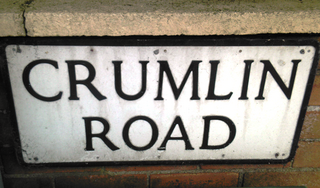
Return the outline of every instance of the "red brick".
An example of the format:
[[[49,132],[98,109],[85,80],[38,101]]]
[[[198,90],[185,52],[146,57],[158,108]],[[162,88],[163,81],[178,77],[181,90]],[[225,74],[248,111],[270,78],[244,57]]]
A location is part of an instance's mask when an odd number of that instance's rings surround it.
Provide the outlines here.
[[[320,172],[265,172],[263,173],[246,173],[244,176],[244,187],[255,187],[274,186],[305,186],[308,188],[319,188],[320,186]]]
[[[88,188],[92,187],[97,188],[107,188],[105,187],[111,188],[115,187],[116,188],[126,188],[128,187],[133,188],[137,187],[138,188],[147,188],[147,175],[118,175],[114,176],[104,175],[89,175],[87,176],[68,176],[60,177],[56,178],[55,184],[56,188],[66,188],[64,187],[73,188]]]
[[[320,137],[320,111],[308,111],[306,114],[302,129],[300,138],[303,139],[319,139]]]
[[[310,98],[309,103],[310,106],[315,106],[320,105],[320,77],[318,74],[315,78],[315,80],[313,86],[313,87]]]
[[[203,169],[207,170],[208,169],[257,169],[274,168],[289,168],[291,166],[291,162],[284,164],[241,164],[234,164],[216,165],[211,165],[213,164],[207,165],[201,165],[200,168]]]
[[[116,166],[106,167],[105,170],[108,171],[114,172],[127,171],[153,171],[170,170],[193,170],[197,169],[197,166],[195,165],[180,165],[182,166],[176,165],[178,166],[172,165],[158,165],[154,166]]]
[[[3,179],[4,187],[9,188],[45,188],[52,188],[54,187],[52,182],[54,182],[49,178],[5,178]]]
[[[299,143],[299,147],[297,150],[294,160],[293,167],[320,167],[320,142],[304,142],[300,141]]]
[[[238,177],[239,177],[238,173],[199,173],[197,174],[165,174],[151,175],[150,178],[150,187],[153,188],[164,187],[169,188],[173,187],[186,188],[196,188],[200,187],[204,188],[209,187],[236,187],[238,183]]]

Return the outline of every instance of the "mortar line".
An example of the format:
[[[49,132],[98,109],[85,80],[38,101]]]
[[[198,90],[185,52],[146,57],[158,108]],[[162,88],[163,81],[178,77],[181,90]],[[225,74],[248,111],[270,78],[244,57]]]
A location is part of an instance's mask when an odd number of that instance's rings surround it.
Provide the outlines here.
[[[294,159],[292,159],[290,165],[289,169],[290,168],[293,168]]]
[[[171,170],[165,171],[167,170],[161,171],[142,171],[136,172],[138,171],[126,172],[118,172],[111,175],[109,176],[124,175],[142,174],[146,174],[149,176],[153,174],[170,174],[177,173],[181,174],[190,173],[221,173],[226,172],[241,173],[270,172],[319,172],[320,168],[317,168],[307,167],[305,168],[280,168],[251,169],[243,169],[221,170],[198,170],[176,171],[169,171]],[[45,174],[41,173],[31,174],[4,174],[5,179],[6,178],[15,178],[46,177],[51,177],[56,178],[56,177],[68,175],[69,176],[83,176],[87,174],[85,173],[81,173],[77,172],[71,173],[65,172],[67,173],[51,173]],[[94,173],[90,173],[90,175],[101,175],[101,173],[99,172],[92,172]]]
[[[320,139],[301,139],[298,141],[311,142],[320,142]]]
[[[150,188],[150,174],[146,174],[147,176],[147,187]]]
[[[52,176],[51,181],[53,188],[57,187],[55,185],[55,179],[57,178],[53,177]]]
[[[244,176],[244,172],[239,172],[238,184],[237,187],[243,187],[244,181],[243,180]]]

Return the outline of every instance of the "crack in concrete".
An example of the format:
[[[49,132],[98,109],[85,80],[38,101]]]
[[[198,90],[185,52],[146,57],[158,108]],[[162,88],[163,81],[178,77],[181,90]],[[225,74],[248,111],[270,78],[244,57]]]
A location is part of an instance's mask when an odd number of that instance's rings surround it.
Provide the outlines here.
[[[23,26],[25,33],[26,36],[28,36],[28,32],[26,26],[26,20],[25,13],[25,9],[24,9],[22,14],[23,20]]]
[[[34,0],[26,0],[22,5],[21,3],[22,14],[23,22],[23,26],[25,33],[26,36],[28,36],[28,31],[26,25],[26,18],[25,13],[26,15],[26,9],[30,7],[30,6]]]

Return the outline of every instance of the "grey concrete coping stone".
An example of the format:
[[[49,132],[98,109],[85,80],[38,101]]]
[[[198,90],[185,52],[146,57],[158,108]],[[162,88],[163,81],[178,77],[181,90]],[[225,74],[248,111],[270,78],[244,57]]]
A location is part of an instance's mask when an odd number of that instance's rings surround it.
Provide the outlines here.
[[[4,28],[0,29],[0,36],[20,36],[25,34],[29,36],[116,36],[139,35],[235,35],[258,34],[291,33],[320,33],[320,0],[83,0],[79,1],[71,0],[19,0],[6,0],[17,3],[8,5],[8,9],[2,7],[0,10],[0,23],[5,24]]]
[[[24,1],[20,0],[4,0],[0,1],[0,37],[3,36],[25,36],[24,22],[23,15],[23,7]]]

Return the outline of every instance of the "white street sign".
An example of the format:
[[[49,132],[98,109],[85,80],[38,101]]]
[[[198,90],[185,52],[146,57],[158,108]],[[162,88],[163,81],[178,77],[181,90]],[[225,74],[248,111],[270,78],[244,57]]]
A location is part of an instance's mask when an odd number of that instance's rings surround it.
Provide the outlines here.
[[[316,48],[312,45],[296,45],[216,46],[212,45],[198,46],[130,46],[24,45],[10,44],[5,48],[22,152],[22,158],[25,163],[115,162],[218,161],[241,160],[284,161],[289,159],[294,152],[309,96],[314,74]]]

